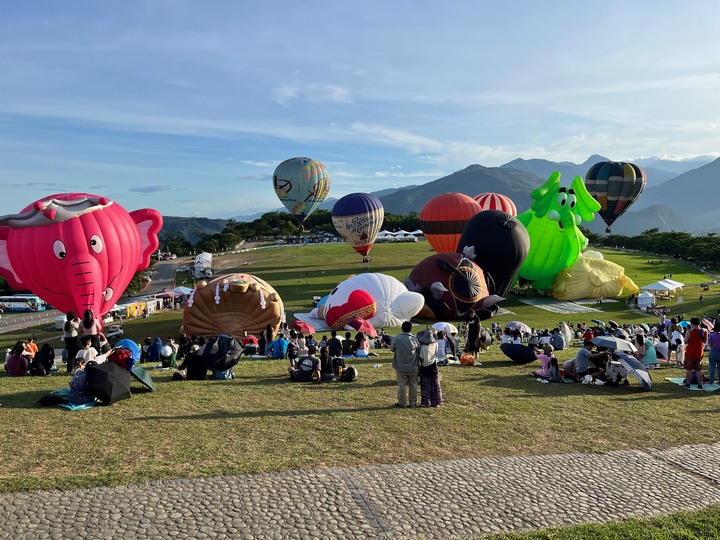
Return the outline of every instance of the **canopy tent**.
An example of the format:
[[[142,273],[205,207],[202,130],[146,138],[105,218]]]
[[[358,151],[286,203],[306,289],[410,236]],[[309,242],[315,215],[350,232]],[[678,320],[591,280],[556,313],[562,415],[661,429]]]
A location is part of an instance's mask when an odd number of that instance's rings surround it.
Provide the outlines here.
[[[655,296],[651,293],[647,291],[642,291],[638,296],[637,303],[638,307],[643,309],[649,306],[652,306],[655,302]]]
[[[676,288],[680,288],[685,286],[685,284],[669,278],[665,278],[665,279],[659,281],[661,282],[669,284],[675,287]]]
[[[392,232],[385,230],[383,230],[378,233],[377,238],[381,239],[383,238],[387,238],[394,237],[394,235]]]
[[[409,234],[411,234],[415,236],[420,236],[424,235],[424,232],[422,230],[418,229]]]
[[[668,292],[673,291],[680,287],[670,284],[665,280],[661,280],[654,283],[641,287],[642,290],[657,291],[663,291]]]

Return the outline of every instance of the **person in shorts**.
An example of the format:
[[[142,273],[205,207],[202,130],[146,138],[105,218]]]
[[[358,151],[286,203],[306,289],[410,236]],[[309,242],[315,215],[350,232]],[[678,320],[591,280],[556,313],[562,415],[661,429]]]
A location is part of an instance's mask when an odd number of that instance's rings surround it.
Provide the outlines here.
[[[685,334],[685,354],[684,367],[686,371],[685,387],[689,389],[692,378],[692,373],[695,372],[697,379],[697,388],[702,389],[703,378],[702,373],[702,362],[704,355],[704,348],[708,338],[708,334],[706,329],[700,327],[700,320],[696,316],[690,319],[691,329]]]

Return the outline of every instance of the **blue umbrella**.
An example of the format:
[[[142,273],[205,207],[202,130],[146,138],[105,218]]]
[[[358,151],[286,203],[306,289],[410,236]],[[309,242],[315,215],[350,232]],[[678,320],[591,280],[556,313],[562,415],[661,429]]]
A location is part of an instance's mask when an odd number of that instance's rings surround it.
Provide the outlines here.
[[[621,364],[627,371],[627,373],[631,375],[643,385],[645,389],[652,390],[652,380],[650,375],[647,370],[646,366],[635,358],[624,353],[618,353],[616,354]]]
[[[683,320],[678,323],[678,324],[683,327],[686,328],[690,326],[690,324],[687,320]]]
[[[141,353],[139,346],[135,342],[131,340],[126,338],[121,340],[116,343],[115,348],[122,348],[130,350],[133,358],[137,363],[140,359]]]
[[[649,326],[645,323],[640,323],[639,326],[641,326],[645,332],[649,333],[650,331],[650,330]]]
[[[605,322],[604,322],[601,320],[595,319],[591,319],[591,322],[593,322],[600,326],[605,326]]]

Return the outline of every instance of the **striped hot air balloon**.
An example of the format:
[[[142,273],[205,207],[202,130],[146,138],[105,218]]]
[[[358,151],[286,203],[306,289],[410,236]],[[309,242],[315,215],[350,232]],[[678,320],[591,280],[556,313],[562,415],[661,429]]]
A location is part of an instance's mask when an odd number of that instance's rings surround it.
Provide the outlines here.
[[[480,205],[482,210],[500,210],[513,216],[517,216],[517,209],[513,201],[507,196],[497,193],[487,192],[489,193],[482,193],[475,196],[474,198]]]
[[[365,257],[371,249],[384,220],[384,209],[380,200],[375,195],[364,193],[353,193],[344,196],[335,203],[332,212],[332,221],[339,234],[359,253]]]
[[[642,168],[631,163],[606,161],[598,163],[592,166],[586,174],[585,183],[587,190],[601,205],[601,209],[598,213],[607,225],[606,233],[610,233],[612,224],[627,210],[640,195],[646,185],[646,174]]]
[[[423,206],[420,216],[422,230],[427,240],[437,253],[451,253],[457,250],[459,240],[468,221],[476,214],[482,211],[479,204],[470,196],[459,193],[445,193],[432,198]]]

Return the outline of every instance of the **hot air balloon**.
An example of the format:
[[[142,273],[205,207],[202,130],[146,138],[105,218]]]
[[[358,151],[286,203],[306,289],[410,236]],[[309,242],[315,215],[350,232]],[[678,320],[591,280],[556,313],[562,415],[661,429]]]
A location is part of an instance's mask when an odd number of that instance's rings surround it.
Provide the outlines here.
[[[513,201],[507,196],[497,193],[487,192],[489,193],[482,193],[475,196],[474,198],[480,205],[482,210],[498,210],[504,212],[513,216],[517,216],[517,209]]]
[[[472,197],[459,193],[445,193],[432,198],[423,206],[420,216],[422,230],[427,240],[437,253],[450,253],[455,252],[458,246],[458,242],[468,220],[481,211],[481,207]]]
[[[332,211],[333,224],[338,232],[357,252],[366,257],[371,249],[384,220],[384,209],[380,200],[373,195],[365,193],[353,193],[340,198],[335,204]]]
[[[601,205],[601,209],[598,213],[607,225],[606,232],[610,234],[612,223],[627,210],[640,195],[646,184],[646,174],[642,168],[631,163],[619,162],[601,162],[591,166],[586,175],[585,184],[588,191]]]
[[[304,219],[314,211],[326,198],[330,189],[330,175],[324,165],[318,161],[305,157],[295,157],[280,163],[275,170],[273,176],[273,187],[279,199],[283,204],[298,221],[300,230],[303,230]]]

